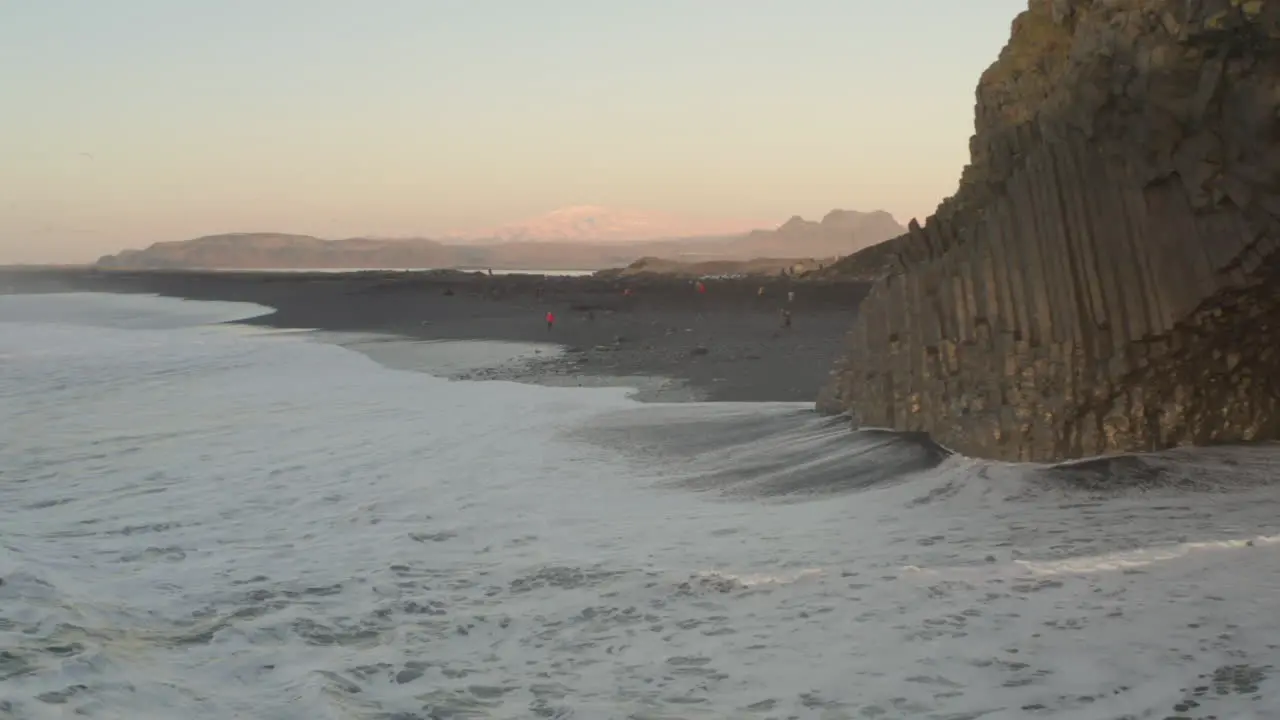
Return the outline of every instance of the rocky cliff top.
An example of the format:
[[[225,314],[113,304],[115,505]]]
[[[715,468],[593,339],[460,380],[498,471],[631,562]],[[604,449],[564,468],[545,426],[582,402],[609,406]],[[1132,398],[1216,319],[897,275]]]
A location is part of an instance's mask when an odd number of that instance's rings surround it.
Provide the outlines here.
[[[1270,135],[1280,93],[1259,65],[1275,66],[1274,46],[1280,39],[1280,3],[1261,0],[1035,0],[1013,21],[1010,41],[981,78],[976,92],[975,131],[970,143],[971,161],[963,172],[957,193],[939,206],[937,218],[948,223],[977,210],[1001,188],[1037,136],[1060,137],[1075,129],[1096,141],[1105,154],[1122,156],[1148,183],[1177,173],[1199,208],[1230,200],[1243,208],[1253,200],[1238,193],[1241,183],[1232,181],[1234,171],[1249,174],[1277,153]],[[1218,114],[1230,115],[1222,128],[1230,137],[1200,131],[1217,124]]]
[[[1280,155],[1273,133],[1280,104],[1280,90],[1274,82],[1280,57],[1280,2],[1269,0],[1029,0],[1028,9],[1013,19],[1010,39],[995,62],[982,74],[976,90],[975,132],[970,141],[970,161],[962,173],[956,193],[942,201],[926,224],[939,232],[922,240],[919,223],[908,224],[916,233],[888,241],[883,247],[855,254],[828,269],[828,273],[862,275],[900,271],[905,263],[947,250],[936,235],[966,242],[968,227],[984,217],[986,208],[1037,144],[1081,133],[1104,155],[1123,163],[1143,186],[1173,178],[1183,186],[1197,213],[1232,204],[1258,226],[1276,230],[1271,217],[1280,207],[1273,192],[1259,192],[1260,188],[1276,189]]]

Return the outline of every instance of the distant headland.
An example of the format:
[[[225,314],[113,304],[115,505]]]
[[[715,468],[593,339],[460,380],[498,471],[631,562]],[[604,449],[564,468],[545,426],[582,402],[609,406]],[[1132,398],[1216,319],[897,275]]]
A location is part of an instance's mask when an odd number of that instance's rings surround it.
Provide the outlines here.
[[[676,237],[662,235],[674,226],[629,213],[611,213],[601,208],[575,208],[554,213],[537,222],[504,228],[491,237],[462,240],[359,238],[330,240],[299,234],[252,232],[211,235],[188,240],[156,243],[144,249],[126,250],[100,258],[95,265],[103,269],[395,269],[462,268],[595,270],[626,266],[644,257],[679,262],[746,261],[762,258],[833,259],[879,243],[906,232],[904,227],[885,211],[862,212],[834,209],[818,222],[793,217],[777,227],[738,233]]]

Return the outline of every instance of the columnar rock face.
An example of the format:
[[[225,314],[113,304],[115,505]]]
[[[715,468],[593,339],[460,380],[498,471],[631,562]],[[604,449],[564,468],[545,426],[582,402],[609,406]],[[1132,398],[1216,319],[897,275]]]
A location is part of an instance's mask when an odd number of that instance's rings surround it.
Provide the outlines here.
[[[906,235],[891,241],[896,261],[863,303],[849,341],[849,351],[818,400],[821,411],[851,412],[862,425],[927,431],[944,444],[971,455],[1008,460],[1048,460],[1194,444],[1280,437],[1280,40],[1280,0],[1036,0],[1015,21],[1010,42],[979,84],[971,161],[955,194],[922,227],[913,221]]]

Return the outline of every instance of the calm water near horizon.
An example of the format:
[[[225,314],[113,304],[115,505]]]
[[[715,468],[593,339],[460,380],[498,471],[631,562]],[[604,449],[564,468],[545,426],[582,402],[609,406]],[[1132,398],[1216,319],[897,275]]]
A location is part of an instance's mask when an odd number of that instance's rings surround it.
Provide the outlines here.
[[[264,268],[260,269],[208,269],[207,272],[250,272],[273,273],[334,273],[338,274],[380,272],[431,272],[440,268]],[[493,275],[539,275],[577,277],[592,276],[597,270],[522,269],[513,270],[492,269]],[[464,273],[487,272],[488,268],[444,268],[444,270],[451,270]]]
[[[1094,490],[1036,468],[945,456],[917,440],[879,433],[856,434],[798,404],[640,404],[625,391],[449,381],[396,367],[432,368],[423,345],[379,346],[405,361],[381,363],[310,334],[218,324],[264,312],[256,306],[80,293],[0,296],[0,719],[91,718],[149,719],[680,718],[1276,718],[1280,702],[1280,450],[1273,446],[1166,453],[1158,480],[1134,476],[1134,489]]]

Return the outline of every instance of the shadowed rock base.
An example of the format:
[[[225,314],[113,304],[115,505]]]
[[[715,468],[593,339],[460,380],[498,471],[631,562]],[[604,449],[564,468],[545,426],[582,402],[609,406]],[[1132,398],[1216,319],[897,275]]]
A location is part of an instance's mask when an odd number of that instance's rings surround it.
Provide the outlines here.
[[[863,303],[844,357],[818,401],[820,411],[849,412],[863,425],[927,432],[947,446],[970,455],[1007,460],[1051,461],[1088,455],[1280,437],[1280,122],[1280,3],[1148,0],[1121,3],[1061,0],[1035,3],[1015,22],[1012,40],[979,85],[977,131],[960,190],[922,227],[913,221],[907,234],[890,242],[900,262]]]

